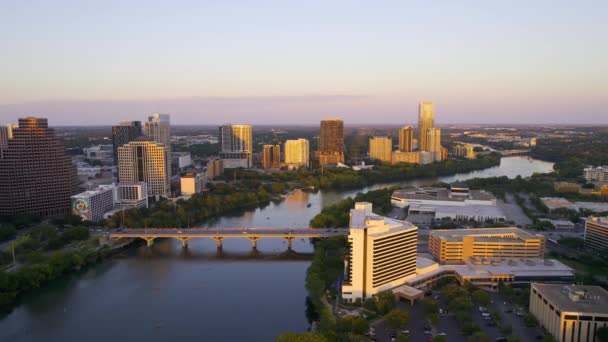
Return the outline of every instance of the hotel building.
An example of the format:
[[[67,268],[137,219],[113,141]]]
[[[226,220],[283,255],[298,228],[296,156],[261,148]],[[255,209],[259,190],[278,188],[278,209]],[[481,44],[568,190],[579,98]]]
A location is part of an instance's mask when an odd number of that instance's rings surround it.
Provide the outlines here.
[[[112,210],[114,207],[114,199],[115,185],[100,185],[97,189],[80,193],[71,197],[72,209],[72,214],[79,216],[84,220],[95,222],[102,220],[105,213]]]
[[[119,158],[119,177],[122,182],[144,182],[147,184],[148,196],[165,197],[169,197],[170,191],[169,174],[167,168],[168,164],[166,160],[167,156],[165,145],[152,141],[150,138],[142,136],[118,148]]]
[[[473,257],[480,258],[543,258],[545,241],[543,235],[534,235],[516,227],[510,227],[506,228],[483,228],[461,229],[432,230],[429,235],[429,249],[431,254],[442,264],[459,263],[463,263],[465,259]]]
[[[289,166],[294,167],[298,167],[302,166],[307,167],[309,166],[309,141],[306,139],[299,139],[295,140],[287,140],[284,145],[284,162]]]
[[[369,155],[370,159],[378,160],[384,162],[390,163],[392,159],[392,138],[388,137],[371,137],[369,141]]]
[[[331,119],[325,119],[321,121],[320,128],[319,153],[319,161],[320,165],[324,165],[344,163],[344,125],[342,120],[335,118]]]
[[[593,217],[585,221],[585,230],[584,239],[586,248],[593,250],[597,252],[604,252],[608,251],[608,217]]]
[[[411,126],[404,126],[399,129],[399,151],[402,152],[412,152],[413,150],[414,132],[414,128]]]
[[[223,165],[224,168],[236,168],[240,167],[249,168],[252,166],[252,127],[249,125],[240,125],[226,124],[219,127],[220,158],[224,160]]]
[[[531,283],[529,311],[539,322],[558,342],[582,342],[599,341],[597,330],[602,327],[608,326],[608,291],[598,286]]]
[[[383,217],[372,213],[372,203],[360,202],[355,204],[355,208],[351,210],[348,239],[350,246],[350,254],[347,259],[345,267],[345,278],[342,288],[342,299],[348,302],[352,302],[358,298],[364,299],[385,290],[389,290],[404,284],[406,278],[416,274],[417,238],[417,227],[407,222]]]

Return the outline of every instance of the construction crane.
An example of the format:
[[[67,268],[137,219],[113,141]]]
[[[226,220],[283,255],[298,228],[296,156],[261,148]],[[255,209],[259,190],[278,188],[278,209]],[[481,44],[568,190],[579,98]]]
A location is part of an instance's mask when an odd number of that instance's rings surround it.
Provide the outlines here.
[[[276,139],[277,145],[281,145],[282,142],[281,141],[277,134],[275,129],[273,127],[271,130],[274,135],[275,139]]]

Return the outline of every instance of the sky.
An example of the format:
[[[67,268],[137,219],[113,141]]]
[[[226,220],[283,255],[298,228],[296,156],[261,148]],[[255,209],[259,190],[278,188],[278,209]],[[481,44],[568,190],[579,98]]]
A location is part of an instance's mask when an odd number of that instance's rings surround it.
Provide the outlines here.
[[[123,119],[142,120],[154,112],[169,113],[174,124],[220,124],[226,122],[256,124],[313,124],[325,117],[341,117],[348,124],[395,124],[416,122],[418,101],[434,101],[437,123],[550,123],[608,124],[608,1],[516,1],[355,1],[285,1],[178,1],[131,1],[0,0],[0,123],[14,122],[18,117],[33,116],[48,117],[50,125],[107,125]]]

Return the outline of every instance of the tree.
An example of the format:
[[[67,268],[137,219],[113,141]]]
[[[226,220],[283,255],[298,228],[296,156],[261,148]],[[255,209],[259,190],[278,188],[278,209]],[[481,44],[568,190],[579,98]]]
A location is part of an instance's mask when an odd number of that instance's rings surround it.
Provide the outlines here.
[[[596,336],[598,341],[601,342],[608,342],[608,325],[607,327],[606,325],[602,327],[597,329],[596,332]]]
[[[475,301],[481,305],[485,306],[489,304],[490,302],[490,297],[488,293],[482,290],[478,289],[478,290],[473,291],[472,296]]]
[[[289,332],[290,333],[284,333],[279,335],[276,339],[277,342],[328,342],[327,338],[321,334],[313,332],[306,332],[301,334]]]
[[[377,306],[378,313],[383,314],[385,314],[392,310],[395,306],[396,305],[396,301],[395,297],[393,293],[389,291],[383,291],[385,292],[381,292],[376,296],[377,300],[376,306]]]
[[[394,309],[389,312],[389,313],[385,315],[385,319],[386,319],[390,327],[394,329],[399,329],[407,324],[407,323],[409,319],[409,315],[407,312],[399,310],[400,309]]]
[[[405,335],[400,335],[396,338],[395,342],[409,342],[409,336]]]
[[[484,333],[480,331],[476,331],[478,332],[473,333],[468,339],[469,342],[491,342],[491,338],[487,335]]]
[[[14,238],[16,234],[16,230],[12,224],[0,224],[0,242],[6,241]]]
[[[435,336],[434,338],[433,336],[432,342],[445,342],[447,341],[446,336]]]

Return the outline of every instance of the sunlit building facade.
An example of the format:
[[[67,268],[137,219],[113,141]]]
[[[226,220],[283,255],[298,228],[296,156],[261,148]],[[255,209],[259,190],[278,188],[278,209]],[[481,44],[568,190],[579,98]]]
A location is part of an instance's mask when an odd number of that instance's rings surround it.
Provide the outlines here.
[[[372,137],[369,141],[369,155],[370,159],[378,160],[384,162],[390,163],[392,159],[392,138],[388,137]]]
[[[330,119],[325,119],[321,121],[320,128],[319,153],[319,163],[322,165],[344,163],[344,125],[341,119],[334,118]]]
[[[167,114],[159,114],[157,113],[147,118],[149,119],[144,124],[144,134],[155,142],[159,143],[164,145],[166,156],[166,168],[169,178],[171,177],[171,143],[170,138],[171,134],[170,125],[170,116]]]
[[[393,164],[401,163],[420,164],[421,162],[421,153],[417,151],[411,152],[393,151],[391,160]]]
[[[308,167],[310,158],[309,153],[310,153],[309,142],[307,139],[299,139],[295,140],[287,140],[284,145],[284,161],[287,165],[295,167],[299,167],[301,166]]]
[[[476,154],[472,145],[466,144],[459,144],[454,146],[453,151],[454,156],[467,158],[468,159],[474,159],[476,158]]]
[[[441,143],[441,130],[434,127],[427,129],[427,142],[426,140],[427,147],[427,151],[433,154],[433,160],[438,161],[442,160],[441,155],[442,148]]]
[[[127,143],[142,135],[143,134],[141,122],[139,121],[120,121],[118,125],[112,126],[112,138],[114,158],[114,165],[118,165],[118,147],[122,146]]]
[[[427,130],[434,127],[434,107],[433,103],[429,102],[420,102],[419,105],[418,126],[419,134],[419,138],[418,142],[420,151],[427,151],[431,152],[428,141],[428,137]]]
[[[167,156],[166,147],[162,144],[153,141],[149,138],[145,137],[140,137],[118,148],[119,158],[119,177],[122,182],[146,182],[149,197],[170,197],[170,191],[169,174],[167,168],[168,164],[166,160]]]
[[[269,145],[263,145],[262,154],[262,167],[265,169],[278,168],[280,165],[280,145],[273,145],[267,144]]]
[[[404,126],[399,129],[399,134],[398,132],[399,140],[399,149],[397,149],[401,152],[409,152],[413,151],[414,145],[414,128],[411,126]]]
[[[219,127],[220,158],[225,160],[224,165],[225,168],[238,167],[245,167],[247,168],[252,166],[252,127],[249,125],[240,125],[226,124]]]
[[[585,243],[585,248],[598,252],[608,252],[608,217],[593,217],[586,220],[584,237]]]

